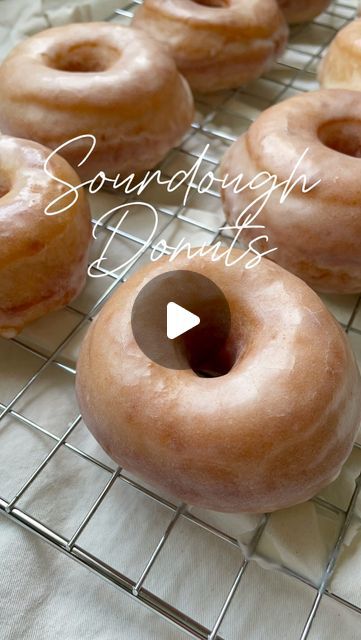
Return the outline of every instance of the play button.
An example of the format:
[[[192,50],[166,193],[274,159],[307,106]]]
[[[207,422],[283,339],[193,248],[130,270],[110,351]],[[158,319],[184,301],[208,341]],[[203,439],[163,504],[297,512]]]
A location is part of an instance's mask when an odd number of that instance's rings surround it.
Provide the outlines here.
[[[167,337],[172,340],[182,335],[196,326],[200,323],[200,317],[188,311],[176,303],[170,301],[167,305]]]
[[[192,369],[200,376],[207,376],[223,375],[229,355],[229,346],[227,342],[231,324],[231,316],[228,303],[221,289],[212,281],[202,274],[187,270],[173,270],[159,275],[150,280],[139,292],[133,305],[131,321],[134,338],[138,346],[147,358],[157,364],[174,370]]]

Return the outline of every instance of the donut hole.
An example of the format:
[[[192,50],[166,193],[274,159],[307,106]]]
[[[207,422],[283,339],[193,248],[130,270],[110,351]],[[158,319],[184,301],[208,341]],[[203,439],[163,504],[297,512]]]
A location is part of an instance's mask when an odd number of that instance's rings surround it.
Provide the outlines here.
[[[322,125],[318,132],[319,138],[324,145],[329,148],[342,154],[357,158],[361,158],[361,120],[336,120]]]
[[[103,72],[110,68],[119,58],[120,54],[118,50],[104,43],[89,42],[79,44],[69,48],[59,49],[50,56],[48,60],[48,65],[59,71],[83,73],[90,73]]]
[[[231,371],[239,356],[239,349],[228,333],[229,321],[223,305],[214,301],[208,309],[202,305],[198,310],[196,300],[191,307],[201,316],[201,323],[191,331],[185,333],[178,339],[182,342],[181,349],[184,357],[190,368],[197,376],[205,378],[211,378],[224,376]]]
[[[196,347],[192,350],[186,349],[186,356],[190,366],[193,371],[198,377],[207,378],[212,378],[221,377],[227,374],[233,369],[238,357],[238,351],[231,343],[227,342],[221,347],[209,353],[207,358],[204,357],[204,351],[202,347],[206,345],[209,347],[210,342],[205,338],[204,344],[198,342]]]
[[[201,5],[206,7],[215,8],[224,8],[229,7],[229,0],[191,0],[196,4]]]
[[[5,175],[0,175],[0,199],[4,197],[6,195],[11,191],[11,187],[10,180],[7,179]]]
[[[241,331],[232,324],[231,308],[222,290],[204,274],[188,270],[180,269],[163,272],[150,279],[137,295],[132,305],[131,326],[134,339],[140,349],[148,359],[163,367],[178,370],[188,370],[196,376],[210,378],[227,375],[245,349],[240,335]],[[198,323],[180,333],[178,322],[183,322],[183,316],[179,316],[180,309],[196,316]],[[173,328],[177,329],[175,337],[169,337],[169,313],[175,312]],[[171,304],[179,307],[170,309]]]

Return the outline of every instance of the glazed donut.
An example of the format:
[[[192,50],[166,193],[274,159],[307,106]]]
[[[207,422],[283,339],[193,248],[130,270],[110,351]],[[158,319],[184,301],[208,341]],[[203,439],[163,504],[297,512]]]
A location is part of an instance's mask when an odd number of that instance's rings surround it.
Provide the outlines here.
[[[331,3],[331,0],[277,0],[284,14],[286,19],[289,24],[294,24],[311,21],[314,18],[326,10]]]
[[[245,220],[243,213],[258,213],[253,224],[264,225],[265,229],[242,228],[241,237],[247,242],[265,233],[271,246],[278,249],[268,256],[304,280],[311,286],[320,292],[357,293],[361,291],[361,126],[360,97],[358,92],[333,90],[322,90],[291,98],[266,110],[228,150],[221,164],[221,174],[229,182],[242,172],[244,189],[239,191],[229,184],[222,191],[224,209],[229,223],[240,228]],[[271,178],[276,176],[278,185],[288,180],[293,175],[289,185],[271,191],[269,199],[260,197],[270,191]],[[255,190],[258,174],[262,174],[257,182],[266,184],[263,189]],[[303,181],[291,187],[304,174],[307,178],[306,190]],[[256,206],[252,204],[257,197],[261,198]],[[317,186],[305,193],[313,185]]]
[[[325,88],[332,88],[349,89],[361,91],[361,18],[350,23],[337,33],[319,67],[319,77],[320,85]]]
[[[316,294],[300,280],[268,260],[263,260],[254,268],[248,269],[238,260],[243,252],[232,250],[232,266],[226,266],[224,259],[214,261],[208,256],[189,258],[181,253],[171,264],[166,257],[138,272],[116,291],[103,308],[85,337],[77,366],[76,389],[83,417],[89,429],[108,454],[123,467],[190,504],[225,512],[268,512],[307,500],[335,478],[349,453],[360,422],[361,406],[360,374],[343,332]],[[176,371],[151,362],[139,349],[131,331],[132,307],[139,291],[154,277],[171,270],[191,270],[212,280],[222,291],[228,301],[232,318],[227,347],[232,356],[227,375],[211,378],[200,377],[191,369]]]
[[[70,200],[65,202],[70,208],[57,215],[45,215],[45,209],[67,189],[44,172],[44,164],[50,154],[50,150],[36,143],[0,135],[0,235],[1,241],[0,264],[0,335],[7,338],[14,337],[26,324],[39,317],[66,304],[78,294],[85,283],[88,254],[91,236],[90,212],[84,193],[79,189],[77,202],[71,205]],[[54,154],[48,165],[51,172],[57,178],[75,186],[80,183],[77,175],[64,159]]]
[[[0,67],[0,130],[9,134],[35,140],[53,149],[76,137],[91,134],[96,137],[96,146],[84,164],[80,165],[91,149],[89,137],[65,146],[60,152],[84,179],[91,179],[101,170],[108,176],[141,172],[156,165],[172,147],[179,143],[193,119],[193,99],[186,81],[180,76],[173,61],[160,46],[145,34],[116,24],[100,23],[82,23],[48,29],[26,40],[13,50]]]
[[[187,79],[193,89],[202,92],[210,92],[240,86],[260,76],[283,51],[287,40],[288,30],[282,14],[274,0],[145,0],[135,13],[132,25],[144,30],[156,39],[166,44],[173,56],[180,71]]]

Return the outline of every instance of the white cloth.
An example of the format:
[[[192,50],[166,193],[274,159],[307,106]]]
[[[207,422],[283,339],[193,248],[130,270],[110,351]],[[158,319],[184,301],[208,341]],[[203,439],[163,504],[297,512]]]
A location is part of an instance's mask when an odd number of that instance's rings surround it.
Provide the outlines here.
[[[13,522],[0,515],[0,640],[180,640],[185,636],[171,626]],[[226,640],[250,639],[287,640],[299,637],[315,596],[315,590],[273,569],[280,564],[318,584],[342,524],[341,517],[310,502],[272,515],[259,545],[257,561],[249,564],[220,632]],[[176,525],[145,584],[146,588],[209,627],[214,623],[242,560],[241,552],[182,518]],[[118,480],[78,541],[79,545],[136,581],[170,520],[171,512]],[[19,506],[61,534],[71,536],[109,479],[110,475],[63,447],[19,502]],[[0,0],[0,38],[2,55],[25,36],[46,27],[71,21],[107,18],[118,3],[111,0],[74,0],[61,5],[56,0]],[[72,375],[52,365],[30,388],[16,405],[15,409],[56,435],[62,435],[77,414]],[[9,417],[0,422],[0,497],[10,499],[54,445],[53,441]],[[361,506],[360,502],[332,582],[335,593],[360,607],[361,533]],[[0,402],[6,403],[41,365],[38,359],[12,342],[0,340]],[[331,600],[323,598],[309,640],[323,640],[341,637],[345,640],[359,640],[360,617]],[[51,353],[80,320],[74,311],[63,310],[33,324],[22,333],[20,340],[44,353]],[[355,449],[338,480],[322,492],[323,498],[342,508],[346,508],[361,464],[361,451]],[[256,516],[228,516],[192,509],[201,518],[240,540],[245,548],[259,520]],[[81,423],[68,441],[94,457],[114,466]],[[110,283],[99,280],[92,282],[73,306],[86,312]],[[116,196],[101,194],[92,198],[93,215],[97,216],[117,204]],[[340,320],[349,317],[351,301],[334,297],[326,300]],[[209,224],[216,219],[216,212],[204,210],[204,199],[186,212],[193,219],[208,216]],[[74,366],[83,331],[66,348],[61,357]],[[139,233],[148,226],[139,213],[129,233]],[[172,240],[185,233],[180,219],[171,224]],[[354,335],[354,347],[361,361],[361,339]],[[116,248],[116,258],[121,261],[120,251],[128,252],[125,243]],[[205,237],[195,237],[201,243]]]
[[[57,0],[0,0],[0,59],[9,52],[11,48],[24,38],[44,29],[54,26],[58,26],[72,22],[81,22],[107,19],[120,4],[119,0],[68,0],[62,3]]]

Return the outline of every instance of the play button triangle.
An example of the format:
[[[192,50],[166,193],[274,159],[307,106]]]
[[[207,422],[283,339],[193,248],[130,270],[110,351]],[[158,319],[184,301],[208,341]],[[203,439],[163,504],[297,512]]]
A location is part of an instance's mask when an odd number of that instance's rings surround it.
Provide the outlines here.
[[[200,318],[186,309],[173,302],[169,302],[167,305],[167,337],[172,340],[185,333],[199,324],[200,324]]]

